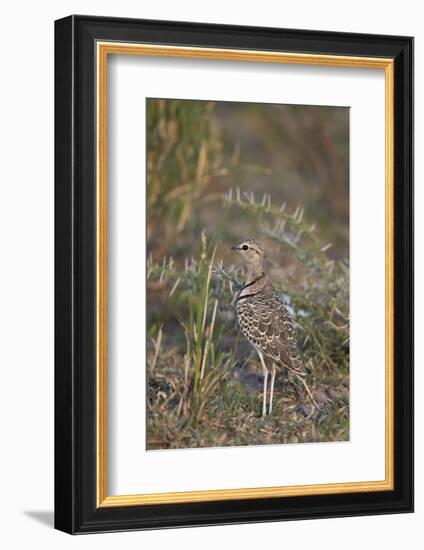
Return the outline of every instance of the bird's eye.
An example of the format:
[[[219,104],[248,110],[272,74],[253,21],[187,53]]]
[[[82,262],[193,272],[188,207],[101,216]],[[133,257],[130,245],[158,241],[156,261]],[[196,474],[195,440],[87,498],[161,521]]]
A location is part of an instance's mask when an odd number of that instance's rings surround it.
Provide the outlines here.
[[[248,250],[248,246],[247,245],[243,245],[242,249],[243,247],[243,250]]]

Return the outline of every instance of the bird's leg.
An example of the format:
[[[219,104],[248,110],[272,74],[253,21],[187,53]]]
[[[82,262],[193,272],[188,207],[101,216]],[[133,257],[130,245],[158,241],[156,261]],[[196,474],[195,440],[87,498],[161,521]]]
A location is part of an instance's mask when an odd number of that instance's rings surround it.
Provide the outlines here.
[[[257,350],[260,360],[262,365],[264,378],[263,387],[263,398],[262,413],[262,417],[266,417],[266,403],[267,385],[268,371],[261,351]]]
[[[272,413],[273,399],[274,385],[276,373],[276,367],[274,363],[273,362],[271,380],[270,391],[269,410],[269,414],[271,414]]]

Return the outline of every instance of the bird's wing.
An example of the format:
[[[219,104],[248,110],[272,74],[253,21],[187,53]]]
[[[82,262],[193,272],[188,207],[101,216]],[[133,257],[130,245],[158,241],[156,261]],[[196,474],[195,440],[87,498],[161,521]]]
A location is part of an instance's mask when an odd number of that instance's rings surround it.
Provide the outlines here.
[[[262,349],[264,353],[275,361],[283,364],[292,371],[302,376],[306,374],[304,366],[299,354],[293,324],[283,303],[279,300],[278,296],[276,294],[267,296],[262,299],[255,299],[246,304],[251,310],[252,333],[256,335],[257,341],[256,345]]]

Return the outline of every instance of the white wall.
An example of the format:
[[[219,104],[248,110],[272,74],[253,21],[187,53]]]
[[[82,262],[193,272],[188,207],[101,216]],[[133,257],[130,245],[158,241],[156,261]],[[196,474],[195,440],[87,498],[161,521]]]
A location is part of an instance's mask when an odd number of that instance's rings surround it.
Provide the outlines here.
[[[388,549],[406,545],[415,549],[422,544],[424,515],[424,493],[422,468],[424,449],[424,408],[420,389],[424,384],[422,347],[418,347],[416,357],[417,421],[416,462],[416,514],[410,515],[372,517],[179,530],[72,537],[52,530],[53,416],[53,20],[72,13],[316,29],[412,35],[416,36],[416,120],[422,123],[424,88],[424,30],[418,0],[374,2],[357,0],[346,3],[326,0],[286,2],[264,0],[253,3],[216,0],[212,2],[163,0],[158,2],[133,2],[129,0],[55,1],[24,2],[17,0],[3,5],[0,38],[2,42],[0,121],[2,159],[0,163],[0,335],[0,365],[3,378],[0,384],[1,453],[0,458],[0,538],[4,548],[18,548],[30,545],[46,548],[111,548],[118,544],[122,547],[189,548],[242,547],[249,550],[265,543],[270,546],[323,549],[370,547],[375,544]],[[421,182],[424,175],[421,151],[424,147],[423,125],[416,124],[416,200],[419,215],[424,196]],[[423,216],[417,215],[416,232],[417,254],[422,246],[424,224]],[[424,279],[422,251],[416,261],[416,281]],[[422,289],[417,287],[416,298],[419,312],[424,306]],[[417,314],[417,337],[424,333],[422,315]]]

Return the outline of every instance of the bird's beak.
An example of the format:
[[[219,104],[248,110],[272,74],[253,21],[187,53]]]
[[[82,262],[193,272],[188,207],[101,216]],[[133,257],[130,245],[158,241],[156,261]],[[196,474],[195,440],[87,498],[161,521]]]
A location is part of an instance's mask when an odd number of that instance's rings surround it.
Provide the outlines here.
[[[238,250],[239,248],[235,246],[233,246],[232,245],[231,250]]]

